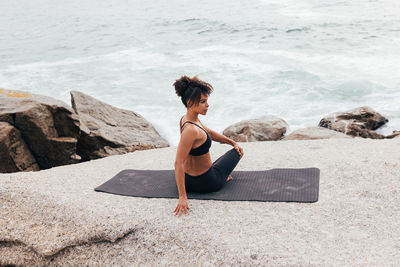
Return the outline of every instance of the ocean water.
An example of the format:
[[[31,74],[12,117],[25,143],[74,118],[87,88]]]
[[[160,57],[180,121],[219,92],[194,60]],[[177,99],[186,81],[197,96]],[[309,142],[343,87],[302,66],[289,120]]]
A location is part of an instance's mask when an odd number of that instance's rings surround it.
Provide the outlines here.
[[[171,85],[182,75],[197,76],[213,85],[215,90],[209,97],[210,108],[206,116],[199,117],[207,127],[221,132],[228,126],[239,121],[269,114],[283,118],[289,125],[288,133],[300,128],[316,126],[322,117],[330,113],[367,105],[373,108],[389,119],[389,123],[378,132],[387,134],[400,128],[400,2],[392,0],[317,1],[313,0],[184,1],[180,0],[161,1],[113,0],[60,1],[42,0],[1,0],[0,5],[0,88],[20,90],[51,96],[70,104],[69,90],[78,90],[117,107],[133,110],[146,118],[171,145],[177,145],[179,138],[179,119],[187,112]]]

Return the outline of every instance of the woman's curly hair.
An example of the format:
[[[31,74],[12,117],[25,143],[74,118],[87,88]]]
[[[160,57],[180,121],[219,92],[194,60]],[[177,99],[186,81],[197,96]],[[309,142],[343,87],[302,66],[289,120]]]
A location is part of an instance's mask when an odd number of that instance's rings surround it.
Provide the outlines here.
[[[213,88],[209,83],[199,80],[197,76],[191,78],[187,76],[183,76],[175,81],[174,85],[176,93],[181,99],[186,108],[189,102],[197,106],[200,101],[202,94],[209,96],[212,92]]]

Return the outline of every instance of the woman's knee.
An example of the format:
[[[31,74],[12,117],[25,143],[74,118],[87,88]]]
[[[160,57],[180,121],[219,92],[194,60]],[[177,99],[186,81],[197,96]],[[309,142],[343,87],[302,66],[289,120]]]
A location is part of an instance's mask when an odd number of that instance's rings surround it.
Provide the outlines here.
[[[231,151],[230,151],[233,156],[239,160],[240,160],[240,155],[235,148],[232,148]]]

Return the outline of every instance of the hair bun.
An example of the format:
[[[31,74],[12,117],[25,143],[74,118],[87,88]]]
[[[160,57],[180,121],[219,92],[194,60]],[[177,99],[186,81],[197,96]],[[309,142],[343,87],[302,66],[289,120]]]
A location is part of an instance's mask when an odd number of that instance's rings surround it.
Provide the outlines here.
[[[191,78],[185,75],[186,76],[183,76],[177,80],[175,82],[173,85],[175,88],[176,93],[179,97],[183,96],[190,83],[192,80]]]

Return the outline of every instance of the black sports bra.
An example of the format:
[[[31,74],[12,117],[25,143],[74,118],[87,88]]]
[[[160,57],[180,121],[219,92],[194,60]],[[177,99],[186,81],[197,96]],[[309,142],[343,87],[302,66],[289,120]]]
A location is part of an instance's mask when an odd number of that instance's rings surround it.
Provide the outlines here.
[[[199,156],[208,153],[211,146],[212,141],[208,133],[203,128],[196,124],[192,122],[188,121],[185,121],[181,127],[181,131],[182,133],[182,128],[186,123],[190,123],[195,125],[204,130],[207,136],[207,138],[205,142],[203,144],[196,148],[190,150],[189,154],[195,156]],[[182,120],[183,116],[181,119]]]

